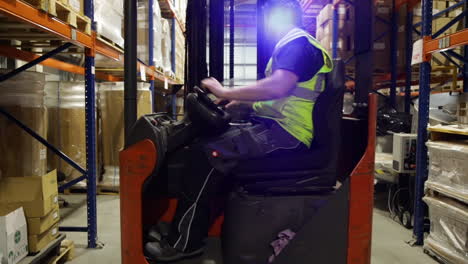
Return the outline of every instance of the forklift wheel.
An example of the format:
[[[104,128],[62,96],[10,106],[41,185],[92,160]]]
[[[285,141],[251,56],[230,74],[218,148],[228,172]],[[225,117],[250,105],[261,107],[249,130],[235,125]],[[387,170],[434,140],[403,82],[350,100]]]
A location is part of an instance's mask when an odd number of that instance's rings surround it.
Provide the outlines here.
[[[405,211],[401,214],[400,219],[400,220],[402,224],[405,228],[410,229],[413,227],[412,222],[412,216],[410,212],[409,211]]]

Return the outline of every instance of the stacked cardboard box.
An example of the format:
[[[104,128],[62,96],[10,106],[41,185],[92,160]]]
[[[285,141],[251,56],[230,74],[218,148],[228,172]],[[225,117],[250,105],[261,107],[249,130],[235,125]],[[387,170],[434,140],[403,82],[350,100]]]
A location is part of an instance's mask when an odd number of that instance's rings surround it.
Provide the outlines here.
[[[27,228],[24,212],[22,207],[15,209],[0,208],[0,263],[5,264],[15,264],[22,260],[28,253]]]
[[[374,67],[377,72],[390,72],[391,68],[391,48],[390,44],[391,34],[391,27],[386,23],[380,20],[381,18],[385,21],[392,21],[392,1],[388,0],[381,0],[376,2],[375,14],[379,19],[375,18],[374,29],[374,38],[375,40],[373,48],[374,48]]]
[[[175,53],[176,57],[175,66],[175,73],[177,80],[183,83],[183,82],[185,75],[185,37],[184,32],[183,32],[181,27],[177,26],[176,27],[176,49]]]
[[[374,66],[377,72],[388,72],[390,69],[390,28],[387,23],[380,20],[390,21],[391,19],[392,4],[390,0],[381,0],[376,2],[375,15],[381,19],[376,19],[374,26],[375,30],[374,34],[375,38],[374,47]],[[355,39],[354,32],[354,7],[343,4],[336,5],[338,12],[338,40],[337,44],[338,50],[338,57],[345,59],[349,58],[354,55],[354,43]],[[332,48],[333,28],[333,22],[332,20],[334,11],[333,4],[327,4],[321,11],[317,18],[317,38],[324,48],[331,52]]]
[[[454,18],[459,15],[462,11],[462,6],[446,13],[441,16],[432,20],[432,32],[435,33],[442,29],[446,25]],[[457,3],[456,1],[434,0],[433,3],[433,14],[440,12]],[[452,65],[447,59],[447,58],[437,53],[433,55],[433,59],[431,63],[433,67],[444,66]],[[463,29],[463,18],[441,34],[445,35],[454,33]],[[413,22],[414,24],[418,23],[422,21],[422,11],[421,2],[418,5],[414,7],[414,18]],[[421,36],[415,33],[413,35],[413,39],[416,40],[421,38]],[[461,47],[453,50],[461,55]],[[421,29],[421,25],[418,28],[419,32]]]
[[[0,208],[3,210],[11,210],[19,207],[23,207],[26,217],[28,233],[29,252],[33,253],[41,251],[45,246],[55,239],[58,235],[58,223],[59,219],[58,208],[58,191],[56,171],[53,171],[41,177],[34,176],[32,177],[15,177],[5,178],[0,181]]]
[[[337,5],[338,13],[338,42],[337,40],[338,56],[341,58],[346,59],[352,56],[353,48],[353,33],[354,27],[353,25],[354,21],[353,8],[343,4]],[[319,14],[317,18],[317,31],[316,35],[317,39],[325,49],[331,53],[332,51],[333,25],[333,17],[334,9],[332,4],[327,4],[322,10]]]
[[[138,35],[137,44],[138,58],[149,65],[149,40],[148,1],[138,1],[138,28],[137,37]],[[162,62],[161,39],[162,34],[161,13],[160,7],[158,1],[154,1],[153,4],[153,59],[152,63],[158,68],[162,68]]]

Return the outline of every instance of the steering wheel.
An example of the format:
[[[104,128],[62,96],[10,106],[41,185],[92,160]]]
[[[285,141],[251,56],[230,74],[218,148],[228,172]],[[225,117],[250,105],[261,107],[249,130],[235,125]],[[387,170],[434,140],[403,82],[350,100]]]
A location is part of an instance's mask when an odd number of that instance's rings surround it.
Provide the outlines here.
[[[195,93],[188,93],[186,100],[187,114],[190,120],[197,128],[201,130],[202,135],[206,135],[210,136],[222,133],[228,128],[231,120],[231,116],[219,106],[213,102],[203,90],[195,85],[194,89]]]

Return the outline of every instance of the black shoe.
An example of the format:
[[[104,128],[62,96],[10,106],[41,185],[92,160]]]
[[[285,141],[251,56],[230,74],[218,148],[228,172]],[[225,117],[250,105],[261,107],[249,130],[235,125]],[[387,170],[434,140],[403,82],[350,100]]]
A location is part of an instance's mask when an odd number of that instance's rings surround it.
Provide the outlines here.
[[[153,261],[170,262],[176,261],[192,257],[197,256],[203,253],[203,248],[194,251],[188,252],[182,252],[176,249],[171,246],[163,239],[162,241],[158,242],[150,242],[146,243],[145,248],[145,255],[148,259]]]
[[[148,233],[147,234],[147,240],[150,242],[159,242],[163,239],[167,238],[169,236],[170,228],[170,223],[164,222],[160,222],[156,225],[151,227]]]

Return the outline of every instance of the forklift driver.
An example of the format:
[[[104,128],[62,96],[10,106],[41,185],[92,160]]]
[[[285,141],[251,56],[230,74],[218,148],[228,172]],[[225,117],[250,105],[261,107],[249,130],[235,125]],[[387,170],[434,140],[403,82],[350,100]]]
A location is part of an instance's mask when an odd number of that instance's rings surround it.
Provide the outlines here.
[[[331,57],[315,38],[302,29],[302,9],[297,0],[269,0],[264,8],[268,19],[266,33],[277,43],[265,72],[267,77],[247,86],[237,88],[225,88],[215,78],[209,78],[202,81],[202,86],[221,99],[231,101],[226,108],[241,104],[250,106],[254,113],[253,126],[232,127],[222,135],[213,138],[203,139],[191,145],[185,166],[188,167],[179,196],[178,206],[168,234],[159,233],[154,240],[145,244],[145,254],[147,258],[158,261],[173,261],[201,254],[204,246],[204,241],[208,233],[210,221],[210,203],[224,175],[228,175],[229,171],[235,168],[236,160],[271,155],[288,155],[286,153],[307,151],[311,144],[313,136],[312,113],[315,101],[325,87],[325,74],[331,72],[333,67]]]

